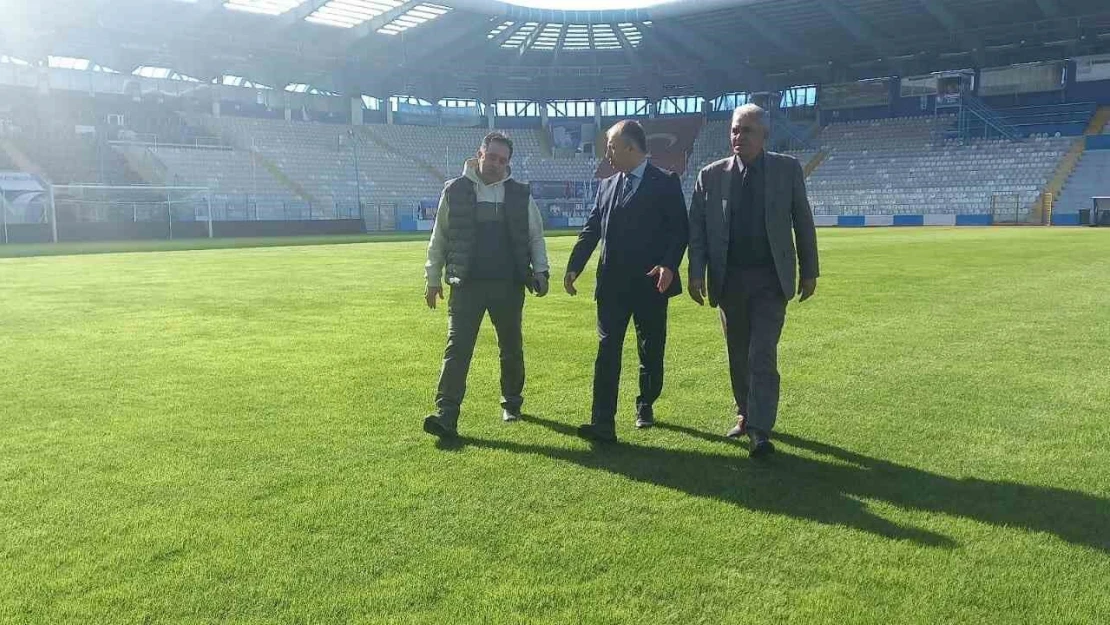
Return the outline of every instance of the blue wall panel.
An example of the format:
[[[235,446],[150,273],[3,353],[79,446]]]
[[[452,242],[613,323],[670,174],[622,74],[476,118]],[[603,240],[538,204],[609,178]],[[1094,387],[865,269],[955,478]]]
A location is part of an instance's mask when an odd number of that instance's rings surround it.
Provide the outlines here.
[[[894,215],[894,226],[924,226],[924,215]]]
[[[1110,149],[1110,135],[1095,135],[1086,137],[1086,150],[1106,150]]]
[[[977,215],[956,215],[956,226],[988,226],[993,223],[992,216],[979,214]]]

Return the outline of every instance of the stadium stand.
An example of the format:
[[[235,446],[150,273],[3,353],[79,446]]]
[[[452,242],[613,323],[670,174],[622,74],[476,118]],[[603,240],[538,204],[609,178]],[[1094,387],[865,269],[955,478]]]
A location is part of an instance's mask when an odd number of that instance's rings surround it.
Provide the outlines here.
[[[729,135],[730,120],[713,120],[707,122],[701,129],[691,149],[687,174],[683,178],[683,189],[688,202],[692,196],[693,188],[699,171],[706,166],[715,161],[731,154],[731,147]],[[787,152],[799,159],[803,166],[810,162],[817,153],[815,150]]]
[[[425,164],[445,180],[458,175],[465,160],[473,157],[483,138],[490,130],[486,128],[461,128],[443,127],[432,129],[420,126],[369,124],[357,128],[362,131],[380,139],[385,145],[419,164]],[[579,154],[564,158],[555,158],[543,148],[536,129],[496,129],[514,141],[514,153],[512,165],[514,178],[525,181],[539,180],[582,181],[593,179],[599,161],[593,155]]]
[[[17,106],[5,112],[5,138],[54,183],[149,184],[202,186],[211,190],[215,214],[220,219],[319,219],[323,215],[358,216],[360,198],[364,206],[374,205],[366,227],[393,228],[400,218],[431,219],[444,180],[456,175],[463,161],[471,156],[488,129],[384,124],[353,125],[182,112],[164,104],[107,99],[89,105],[90,98],[68,95],[42,106]],[[816,215],[991,214],[1000,198],[1022,207],[1034,204],[1075,139],[1049,136],[1049,131],[1072,135],[1090,123],[1096,106],[1082,103],[1072,105],[1021,107],[999,110],[1011,125],[1030,132],[1031,138],[1018,142],[996,139],[952,139],[954,116],[925,116],[844,122],[828,125],[811,141],[813,149],[793,153],[805,165],[820,151],[825,158],[809,177],[808,186]],[[515,141],[514,176],[544,188],[543,208],[549,216],[576,217],[588,209],[596,177],[609,173],[607,164],[593,154],[576,153],[559,159],[549,153],[537,127],[503,130]],[[688,198],[699,169],[730,152],[727,120],[678,117],[643,121],[650,135],[652,157],[664,167],[684,172],[684,188]],[[1087,207],[1091,195],[1110,193],[1104,184],[1110,157],[1092,150],[1082,157],[1055,204],[1056,213],[1072,213]],[[11,170],[21,168],[0,149],[0,167]],[[144,160],[157,162],[151,171],[139,166]]]
[[[141,183],[141,178],[131,170],[123,159],[111,149],[103,133],[92,127],[79,126],[67,121],[40,119],[33,115],[27,115],[16,119],[16,129],[8,137],[14,147],[35,165],[46,178],[57,184],[84,183],[116,184],[120,185]]]
[[[41,128],[34,132],[24,132],[13,137],[13,143],[32,161],[39,166],[47,179],[56,184],[106,184],[119,185],[140,184],[143,180],[128,167],[124,159],[111,148],[106,141],[95,133],[78,134],[71,128],[56,127],[51,129]]]
[[[386,202],[396,204],[403,215],[422,202],[435,201],[442,189],[444,181],[458,175],[465,160],[473,156],[488,128],[454,128],[375,124],[356,126],[229,116],[186,115],[190,123],[218,136],[241,151],[256,149],[308,194],[308,202],[318,206],[354,206],[360,194],[364,203]],[[578,155],[574,158],[557,159],[543,154],[536,129],[501,130],[514,140],[513,175],[521,180],[566,181],[587,181],[593,179],[599,161],[591,155]],[[355,183],[355,155],[357,153],[360,188]],[[220,173],[213,163],[211,176]]]
[[[392,203],[402,216],[437,197],[445,179],[456,175],[463,160],[471,156],[488,129],[381,124],[358,126],[266,118],[183,113],[161,103],[68,94],[51,98],[48,116],[35,113],[38,106],[17,108],[9,125],[18,130],[10,140],[54,182],[190,184],[208,187],[230,206],[243,205],[261,215],[300,214],[307,211],[357,212],[358,201]],[[1093,103],[998,108],[998,115],[1033,138],[1017,143],[989,139],[939,140],[950,133],[954,118],[929,116],[837,123],[827,126],[813,141],[815,149],[793,153],[805,164],[821,149],[828,155],[808,180],[815,211],[821,214],[990,213],[993,199],[1005,195],[1024,205],[1035,201],[1070,142],[1046,135],[1078,135],[1096,110]],[[698,169],[729,153],[728,121],[683,116],[643,121],[652,139],[651,152],[659,165],[684,173],[684,189],[689,195]],[[544,183],[549,191],[562,182],[586,183],[609,172],[607,163],[590,153],[555,159],[545,148],[538,128],[506,130],[516,145],[513,174],[519,179]],[[1056,203],[1056,212],[1071,212],[1087,206],[1089,196],[1098,192],[1104,157],[1088,154],[1080,161]],[[108,149],[109,139],[145,145],[166,170],[160,180],[137,175],[122,150]],[[568,186],[577,202],[581,202],[580,187]],[[222,143],[234,149],[198,146],[202,143]]]
[[[935,142],[936,132],[951,124],[951,117],[919,117],[828,125],[821,137],[821,145],[830,155],[810,177],[808,183],[810,198],[816,214],[837,215],[910,214],[990,214],[997,198],[1015,198],[1019,206],[1028,206],[1036,201],[1059,161],[1069,148],[1074,139],[1041,137],[1018,143],[992,139],[977,139],[963,143],[955,141]]]
[[[232,117],[192,116],[192,120],[223,136],[232,144],[243,149],[256,147],[317,198],[333,197],[338,201],[355,201],[352,153],[358,154],[361,181],[368,197],[378,196],[391,201],[406,201],[438,197],[445,180],[458,175],[464,161],[474,155],[482,139],[490,130],[481,128],[449,128],[377,124],[357,126]],[[564,165],[560,169],[576,174],[584,166],[566,159],[544,159],[539,154],[539,142],[533,130],[505,130],[514,142],[514,174],[527,180],[526,171],[546,169],[533,165],[552,161]],[[346,188],[339,192],[334,189],[337,184]]]
[[[1091,198],[1097,196],[1110,196],[1110,150],[1089,150],[1084,153],[1054,205],[1054,214],[1075,214],[1081,210],[1091,208]]]
[[[1015,128],[1024,136],[1053,136],[1058,133],[1062,136],[1077,136],[1082,134],[1098,106],[1090,101],[1085,103],[1071,103],[1037,106],[1010,107],[997,109],[1000,118]]]
[[[4,137],[25,161],[23,168],[5,153],[5,168],[16,169],[25,168],[57,184],[102,184],[125,185],[142,183],[141,179],[111,147],[108,142],[119,129],[108,123],[108,118],[84,106],[83,102],[90,98],[66,94],[53,94],[46,96],[14,92],[7,89],[0,93],[4,100],[12,103],[4,115]]]
[[[227,143],[242,151],[256,149],[306,192],[310,202],[319,206],[355,205],[358,191],[354,176],[355,168],[349,137],[345,136],[344,127],[328,124],[227,116],[218,118],[209,115],[187,116],[191,122],[218,136]],[[360,180],[369,192],[371,179],[360,171]]]
[[[526,155],[518,162],[514,156],[514,175],[525,181],[535,181],[539,180],[554,181],[589,181],[595,179],[595,175],[598,168],[599,160],[591,155],[580,155],[572,159],[564,159],[546,158]]]
[[[359,127],[361,131],[379,139],[385,145],[415,161],[424,163],[436,171],[441,179],[446,179],[456,176],[467,159],[473,157],[484,136],[490,131],[484,128],[470,128],[438,127],[433,130],[422,126],[372,124]],[[517,148],[514,138],[514,160],[519,156],[528,153]],[[510,136],[516,133],[506,132]],[[527,130],[521,134],[529,134]]]
[[[251,153],[229,149],[159,146],[152,151],[168,169],[169,176],[164,183],[175,186],[188,185],[206,187],[213,193],[216,215],[240,215],[244,218],[271,219],[289,218],[308,213],[309,203],[292,192],[265,167],[251,159]]]
[[[442,178],[391,151],[360,127],[312,122],[288,122],[283,120],[231,117],[217,117],[202,115],[189,118],[222,137],[240,150],[256,149],[277,167],[307,194],[309,202],[321,207],[333,208],[356,207],[357,197],[361,196],[363,203],[382,202],[405,204],[410,211],[420,199],[437,196],[443,185]]]
[[[702,128],[692,146],[687,174],[683,178],[683,190],[688,202],[691,197],[698,172],[708,164],[731,153],[730,142],[728,134],[730,121],[726,120],[713,120],[707,122]]]
[[[33,116],[12,121],[21,129],[13,140],[55,182],[134,184],[143,182],[120,152],[108,149],[105,137],[122,138],[135,143],[159,143],[146,149],[165,167],[164,178],[147,183],[207,186],[225,212],[276,218],[322,211],[358,213],[357,201],[392,203],[402,216],[438,196],[444,180],[453,176],[486,134],[486,129],[373,124],[357,126],[246,117],[181,114],[160,105],[115,103],[104,105],[105,110],[124,111],[90,133],[75,134],[72,114],[62,123],[47,124]],[[995,198],[1005,195],[1025,206],[1035,201],[1072,140],[1040,136],[1018,143],[989,139],[937,141],[953,123],[953,117],[918,117],[838,123],[827,126],[815,141],[829,155],[810,177],[809,186],[815,213],[828,215],[949,213],[990,214]],[[698,169],[729,153],[728,120],[701,121],[697,116],[645,121],[653,139],[652,156],[665,167],[686,171],[683,187],[689,195]],[[589,183],[609,167],[590,153],[555,159],[545,152],[536,129],[505,130],[515,141],[514,173],[518,179],[547,183]],[[1106,163],[1101,155],[1084,156],[1057,203],[1057,211],[1074,211],[1086,206],[1097,187]],[[1093,105],[1030,107],[1005,113],[1015,125],[1043,128],[1051,115],[1053,124],[1085,125],[1093,111]],[[185,146],[201,137],[217,137],[229,147]],[[805,164],[816,150],[794,153]],[[64,100],[55,110],[73,110],[73,100]],[[579,189],[573,199],[584,202]]]
[[[534,128],[530,129],[498,129],[498,131],[508,135],[514,141],[514,161],[517,154],[526,158],[547,158],[551,156],[550,151],[544,148],[544,142],[540,140],[544,131],[539,128]]]

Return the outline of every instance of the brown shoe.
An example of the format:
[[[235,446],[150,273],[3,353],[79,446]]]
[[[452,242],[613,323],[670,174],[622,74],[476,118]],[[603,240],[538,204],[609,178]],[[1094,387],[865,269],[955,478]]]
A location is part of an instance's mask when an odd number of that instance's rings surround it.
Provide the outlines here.
[[[738,438],[743,436],[747,433],[746,420],[745,415],[738,415],[736,424],[725,436],[729,438]]]

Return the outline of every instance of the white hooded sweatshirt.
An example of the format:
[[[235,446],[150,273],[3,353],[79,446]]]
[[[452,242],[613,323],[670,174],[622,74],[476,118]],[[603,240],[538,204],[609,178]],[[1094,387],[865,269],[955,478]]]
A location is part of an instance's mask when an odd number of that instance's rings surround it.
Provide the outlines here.
[[[429,246],[425,268],[427,286],[440,288],[446,261],[447,240],[449,236],[449,211],[446,189],[441,196]],[[535,273],[548,272],[549,267],[544,236],[542,215],[534,199],[530,197],[528,210],[529,216],[529,243],[532,268]],[[475,183],[477,201],[503,204],[505,195],[504,183],[511,178],[511,170],[504,179],[487,185],[477,173],[477,159],[472,158],[465,162],[463,176]]]

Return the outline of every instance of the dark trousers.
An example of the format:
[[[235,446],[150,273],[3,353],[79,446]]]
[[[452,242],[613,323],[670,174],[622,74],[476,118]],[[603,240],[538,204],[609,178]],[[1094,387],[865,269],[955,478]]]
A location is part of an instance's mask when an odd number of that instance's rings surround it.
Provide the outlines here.
[[[522,314],[524,299],[524,287],[509,281],[473,281],[451,289],[448,302],[448,339],[436,399],[437,412],[443,420],[453,423],[457,421],[466,388],[466,381],[476,341],[482,321],[487,310],[496,331],[500,353],[500,378],[503,408],[519,410],[523,402],[522,393],[525,381],[525,374],[522,341]]]
[[[780,393],[780,377],[777,366],[777,350],[786,315],[787,302],[774,267],[738,268],[729,267],[719,307],[728,352],[730,379],[738,414],[745,416],[748,427],[769,433],[775,425]]]
[[[609,431],[614,431],[624,338],[630,320],[634,320],[640,364],[639,373],[639,395],[636,400],[637,415],[651,414],[653,404],[659,397],[663,388],[664,360],[667,324],[667,300],[660,297],[641,299],[614,297],[598,301],[597,307],[599,343],[594,372],[592,415],[591,422]]]

